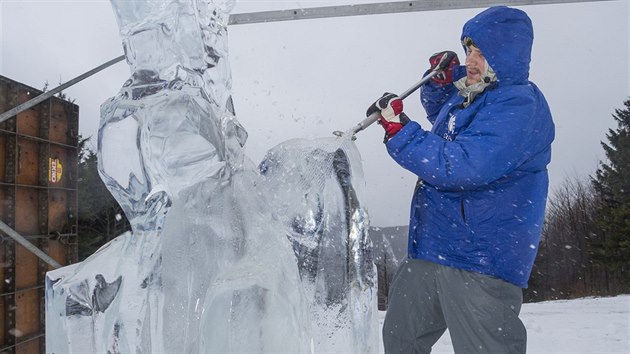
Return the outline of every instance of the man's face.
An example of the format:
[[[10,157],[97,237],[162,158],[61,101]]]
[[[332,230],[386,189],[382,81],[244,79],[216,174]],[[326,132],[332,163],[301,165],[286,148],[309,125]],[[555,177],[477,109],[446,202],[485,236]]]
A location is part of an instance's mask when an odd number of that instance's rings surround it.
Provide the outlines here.
[[[485,67],[486,63],[484,56],[478,48],[470,44],[467,48],[467,55],[465,63],[466,67],[467,76],[466,81],[466,85],[470,85],[475,84],[482,81],[482,76],[486,69]]]

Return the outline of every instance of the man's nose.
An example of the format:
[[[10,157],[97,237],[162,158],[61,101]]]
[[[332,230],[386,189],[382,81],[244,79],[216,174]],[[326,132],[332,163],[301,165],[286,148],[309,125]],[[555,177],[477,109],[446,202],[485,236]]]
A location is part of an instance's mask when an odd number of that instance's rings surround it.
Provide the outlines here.
[[[474,53],[472,53],[466,56],[465,65],[468,66],[475,61],[474,58]]]

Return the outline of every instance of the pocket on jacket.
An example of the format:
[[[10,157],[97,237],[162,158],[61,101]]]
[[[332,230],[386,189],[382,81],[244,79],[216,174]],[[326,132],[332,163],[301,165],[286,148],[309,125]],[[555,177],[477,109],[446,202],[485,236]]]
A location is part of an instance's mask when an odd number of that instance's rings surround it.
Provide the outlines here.
[[[497,216],[496,194],[494,190],[487,190],[473,193],[463,198],[462,206],[466,216],[467,224],[475,231],[491,231],[496,229],[498,221]]]
[[[430,216],[429,220],[444,232],[451,234],[465,232],[468,228],[462,215],[462,196],[458,193],[445,193],[447,192],[437,193],[436,192],[427,195],[426,204],[427,202],[427,210]]]
[[[467,203],[466,199],[462,197],[460,201],[460,211],[464,224],[467,224],[466,212],[465,203]]]

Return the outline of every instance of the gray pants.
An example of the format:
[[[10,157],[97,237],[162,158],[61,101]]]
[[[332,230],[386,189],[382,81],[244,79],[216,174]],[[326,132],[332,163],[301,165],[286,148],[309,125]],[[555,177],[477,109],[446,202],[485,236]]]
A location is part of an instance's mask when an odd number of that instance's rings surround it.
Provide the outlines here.
[[[397,271],[390,289],[389,302],[383,329],[383,339],[386,354],[399,353],[430,353],[432,348],[448,327],[455,353],[459,354],[470,353],[498,353],[502,354],[526,352],[526,329],[518,317],[522,302],[522,288],[490,276],[448,267],[417,259],[404,260]]]

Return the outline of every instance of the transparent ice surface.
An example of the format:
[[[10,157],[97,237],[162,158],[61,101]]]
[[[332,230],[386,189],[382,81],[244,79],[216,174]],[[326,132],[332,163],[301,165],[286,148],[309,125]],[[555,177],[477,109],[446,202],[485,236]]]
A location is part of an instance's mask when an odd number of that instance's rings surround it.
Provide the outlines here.
[[[266,189],[270,196],[273,213],[283,223],[297,260],[303,287],[309,304],[315,351],[325,353],[337,352],[352,353],[379,353],[377,309],[376,268],[374,264],[371,241],[368,236],[368,218],[365,206],[361,204],[365,187],[360,156],[356,147],[349,139],[323,138],[313,140],[297,139],[285,142],[270,150],[260,165]]]
[[[48,353],[141,352],[231,353],[236,352],[377,352],[376,277],[367,230],[367,212],[361,202],[364,187],[360,157],[353,143],[345,138],[288,141],[271,150],[258,169],[242,152],[248,134],[236,119],[231,98],[231,81],[227,52],[227,20],[234,1],[206,0],[181,0],[140,1],[112,0],[132,75],[117,95],[102,104],[98,141],[99,171],[105,184],[123,208],[133,230],[118,237],[83,262],[47,273],[46,301],[47,347]]]

